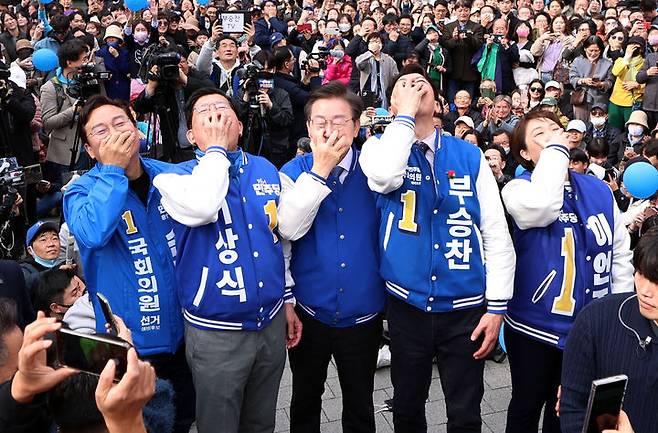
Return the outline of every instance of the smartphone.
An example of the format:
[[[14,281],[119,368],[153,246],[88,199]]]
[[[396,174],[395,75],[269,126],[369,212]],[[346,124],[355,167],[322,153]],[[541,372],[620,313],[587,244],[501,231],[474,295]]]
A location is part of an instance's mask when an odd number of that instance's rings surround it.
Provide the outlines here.
[[[297,26],[297,30],[300,34],[301,33],[305,31],[311,32],[312,31],[312,27],[310,23],[305,23],[303,24],[298,24]]]
[[[96,296],[98,300],[106,322],[110,325],[110,335],[118,335],[118,328],[111,308],[109,302],[105,296],[101,293],[97,291]]]
[[[340,30],[337,28],[329,28],[325,29],[325,35],[331,35],[335,36],[340,34]]]
[[[99,376],[110,359],[116,360],[115,381],[120,381],[127,369],[127,354],[131,344],[117,337],[99,334],[86,334],[66,328],[62,328],[55,333],[55,339],[54,343],[55,349],[54,359],[49,360],[49,364],[54,368],[67,367],[75,369]]]
[[[607,429],[614,429],[616,428],[628,380],[627,376],[622,374],[593,381],[590,393],[585,420],[585,424],[583,426],[582,433],[599,433]]]
[[[73,264],[74,244],[74,240],[75,242],[73,235],[69,234],[67,238],[67,241],[65,253],[65,265],[69,265]]]
[[[24,167],[25,183],[29,185],[36,184],[40,182],[43,178],[41,166],[40,164],[33,164],[35,165],[26,166]]]

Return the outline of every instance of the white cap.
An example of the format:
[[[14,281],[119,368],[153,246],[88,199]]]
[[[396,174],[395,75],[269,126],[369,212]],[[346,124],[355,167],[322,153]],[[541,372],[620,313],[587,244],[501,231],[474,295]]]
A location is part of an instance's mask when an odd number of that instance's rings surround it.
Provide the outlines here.
[[[579,132],[584,133],[586,132],[587,128],[585,124],[582,120],[574,119],[569,122],[566,129],[568,131],[575,130]]]
[[[474,122],[470,116],[461,116],[455,120],[455,126],[456,124],[461,122],[464,123],[472,129],[476,128],[475,127]]]
[[[556,88],[562,90],[563,88],[562,84],[561,84],[558,82],[553,80],[548,82],[547,82],[544,87],[546,89],[548,89],[550,87]]]

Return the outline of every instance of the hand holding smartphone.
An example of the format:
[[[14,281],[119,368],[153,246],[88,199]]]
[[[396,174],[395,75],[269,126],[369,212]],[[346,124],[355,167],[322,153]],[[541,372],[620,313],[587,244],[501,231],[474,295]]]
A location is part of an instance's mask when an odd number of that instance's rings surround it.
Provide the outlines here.
[[[605,430],[610,429],[614,430],[617,426],[624,396],[628,380],[627,376],[622,374],[593,381],[588,403],[584,426],[581,433],[599,433]]]

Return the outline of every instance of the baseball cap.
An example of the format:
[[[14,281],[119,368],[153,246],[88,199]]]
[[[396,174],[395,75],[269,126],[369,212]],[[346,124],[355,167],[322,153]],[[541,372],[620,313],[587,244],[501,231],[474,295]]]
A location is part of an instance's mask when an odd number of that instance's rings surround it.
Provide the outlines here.
[[[587,129],[585,124],[582,120],[576,119],[574,119],[569,122],[567,126],[566,131],[570,131],[574,130],[579,132],[582,133],[586,132]]]
[[[47,231],[53,231],[59,234],[59,227],[56,223],[48,221],[39,221],[28,229],[26,239],[26,246],[30,246],[33,242],[36,237],[40,234]]]
[[[540,105],[555,106],[557,105],[557,99],[553,97],[545,97],[541,100]]]
[[[590,112],[594,110],[595,109],[599,109],[605,112],[606,113],[608,112],[608,108],[606,104],[599,103],[595,103],[591,105]]]
[[[553,80],[551,81],[550,81],[545,84],[545,89],[551,88],[549,87],[556,88],[561,90],[563,89],[562,84],[561,84],[558,82]]]
[[[284,39],[284,37],[281,33],[277,32],[275,32],[271,34],[270,39],[270,46],[272,47]]]
[[[474,122],[471,117],[467,116],[460,116],[460,117],[456,119],[454,123],[456,124],[461,122],[473,129],[475,127]]]

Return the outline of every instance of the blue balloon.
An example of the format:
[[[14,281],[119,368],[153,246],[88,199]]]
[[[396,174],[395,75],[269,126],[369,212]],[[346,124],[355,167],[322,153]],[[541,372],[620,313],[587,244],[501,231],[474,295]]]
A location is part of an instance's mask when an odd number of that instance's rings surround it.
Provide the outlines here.
[[[206,6],[209,2],[209,0],[197,0],[197,4],[201,6]]]
[[[56,68],[60,64],[56,53],[52,50],[47,48],[43,48],[38,50],[33,53],[32,58],[32,63],[36,69],[42,72],[49,72]]]
[[[55,0],[40,0],[40,3],[45,4],[49,4],[53,2]]]
[[[526,171],[524,167],[522,165],[518,165],[515,171],[515,177],[519,177],[524,171]]]
[[[649,163],[647,162],[639,162],[631,165],[623,172],[623,183],[627,191],[635,198],[644,199],[651,197],[658,189],[658,170]]]
[[[385,109],[380,107],[375,109],[375,116],[384,117],[385,117],[389,116],[389,112]]]
[[[149,7],[148,0],[125,0],[125,6],[130,10],[135,12]]]

